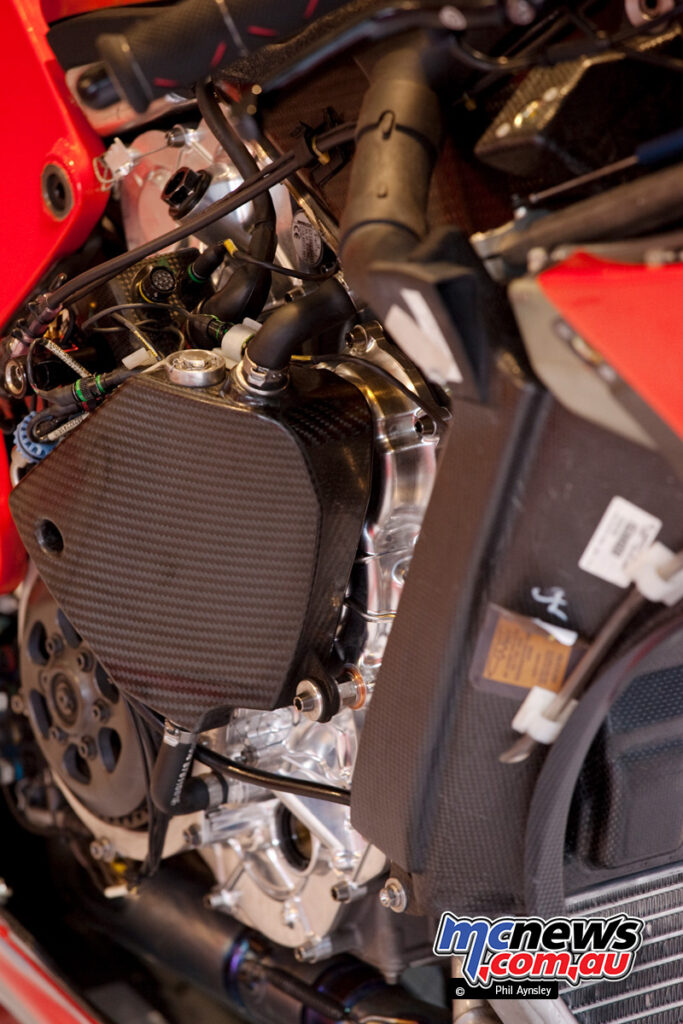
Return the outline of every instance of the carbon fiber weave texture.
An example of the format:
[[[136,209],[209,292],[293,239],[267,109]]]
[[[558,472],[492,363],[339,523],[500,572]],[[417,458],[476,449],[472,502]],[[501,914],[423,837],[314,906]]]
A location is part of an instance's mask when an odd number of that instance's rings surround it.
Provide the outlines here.
[[[218,397],[149,379],[129,381],[23,480],[13,494],[12,509],[22,537],[54,597],[119,686],[185,727],[205,726],[231,706],[270,708],[290,698],[297,667],[309,653],[326,657],[360,534],[369,489],[371,432],[369,412],[357,390],[328,374],[299,370],[299,391],[288,399],[309,432],[308,440],[273,416],[238,407]],[[63,535],[64,551],[57,556],[43,552],[36,541],[35,526],[44,517],[55,523]]]

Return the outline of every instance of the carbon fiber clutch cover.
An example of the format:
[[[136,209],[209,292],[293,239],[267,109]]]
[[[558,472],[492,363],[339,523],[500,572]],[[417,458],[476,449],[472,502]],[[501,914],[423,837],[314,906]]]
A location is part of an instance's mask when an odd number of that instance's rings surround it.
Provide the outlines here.
[[[330,372],[297,367],[283,400],[264,408],[236,404],[212,390],[179,387],[148,375],[129,380],[24,478],[12,494],[11,509],[23,541],[55,599],[119,687],[187,729],[207,728],[224,720],[231,706],[268,709],[290,702],[298,678],[329,653],[362,528],[370,489],[372,438],[370,411],[358,390]]]

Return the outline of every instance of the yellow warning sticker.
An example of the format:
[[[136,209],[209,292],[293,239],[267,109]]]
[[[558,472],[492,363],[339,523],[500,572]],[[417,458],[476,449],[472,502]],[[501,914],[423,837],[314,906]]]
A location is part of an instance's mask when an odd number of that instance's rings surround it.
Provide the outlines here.
[[[492,681],[527,688],[538,686],[557,692],[565,678],[572,648],[560,642],[551,635],[533,626],[530,630],[525,621],[501,616],[498,620],[492,637],[484,669],[483,676]]]

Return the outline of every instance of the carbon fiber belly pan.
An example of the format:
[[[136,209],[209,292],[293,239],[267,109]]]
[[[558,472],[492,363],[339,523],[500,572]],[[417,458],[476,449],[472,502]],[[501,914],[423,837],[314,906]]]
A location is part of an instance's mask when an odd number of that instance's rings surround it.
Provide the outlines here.
[[[224,719],[228,707],[270,708],[289,702],[297,679],[328,656],[362,527],[370,487],[372,434],[370,413],[358,390],[327,371],[295,369],[290,389],[281,401],[268,407],[238,406],[212,391],[182,388],[148,376],[129,381],[24,478],[12,495],[11,508],[24,543],[56,601],[120,687],[187,729],[209,727]]]

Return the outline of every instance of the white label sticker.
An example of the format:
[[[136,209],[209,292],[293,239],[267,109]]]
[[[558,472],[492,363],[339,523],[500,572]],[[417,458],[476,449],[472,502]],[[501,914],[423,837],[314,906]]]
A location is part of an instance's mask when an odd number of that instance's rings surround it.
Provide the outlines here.
[[[291,228],[291,235],[298,258],[302,265],[302,269],[315,269],[320,264],[323,253],[323,242],[318,230],[308,219],[305,213],[299,209],[294,215]]]
[[[579,562],[580,569],[625,589],[632,581],[626,569],[639,554],[653,543],[662,526],[661,520],[622,497],[615,496],[609,504]]]

